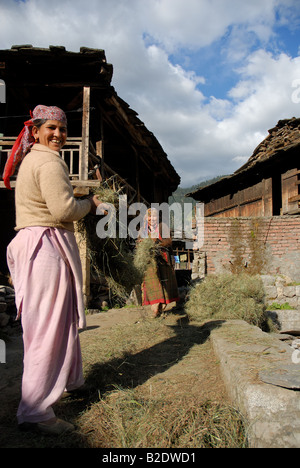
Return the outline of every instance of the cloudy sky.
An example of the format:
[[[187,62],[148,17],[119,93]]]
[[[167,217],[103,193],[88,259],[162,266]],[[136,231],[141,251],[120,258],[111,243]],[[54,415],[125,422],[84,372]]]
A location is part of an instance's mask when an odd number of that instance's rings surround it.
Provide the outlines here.
[[[112,83],[120,97],[126,101],[158,139],[181,178],[181,187],[187,187],[216,176],[232,173],[248,159],[257,145],[267,136],[269,128],[274,127],[279,119],[300,117],[300,0],[53,0],[0,0],[0,49],[6,49],[16,44],[31,44],[36,47],[47,47],[51,45],[64,45],[67,50],[78,52],[81,46],[104,49],[108,62],[113,64],[114,74]]]

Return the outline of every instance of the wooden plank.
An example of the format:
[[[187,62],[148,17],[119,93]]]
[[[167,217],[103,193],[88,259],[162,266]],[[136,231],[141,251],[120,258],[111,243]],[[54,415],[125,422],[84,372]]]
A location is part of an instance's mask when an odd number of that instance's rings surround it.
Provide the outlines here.
[[[79,80],[72,82],[64,82],[52,83],[48,82],[47,85],[48,88],[81,88],[86,82],[86,80]],[[15,89],[20,88],[33,88],[45,86],[45,82],[39,81],[34,81],[36,82],[31,81],[22,83],[10,80],[10,87]],[[101,83],[92,81],[89,80],[89,86],[94,89],[101,90],[107,90],[108,83],[106,82]]]
[[[241,207],[245,207],[254,203],[263,201],[262,200],[262,196],[258,196],[251,199],[245,200],[239,204],[237,203],[225,205],[225,202],[222,208],[218,209],[210,209],[209,214],[209,216],[214,216],[218,214],[224,213],[230,210],[232,210]],[[207,203],[206,206],[208,205]]]
[[[272,179],[271,177],[263,180],[262,203],[263,201],[262,210],[262,216],[272,216],[273,212],[272,201]]]
[[[100,168],[100,173],[102,181],[104,178],[104,149],[103,140],[100,140],[96,142],[96,149],[97,157],[98,155],[101,159]],[[101,134],[102,136],[102,133]]]
[[[104,131],[103,114],[101,110],[100,123],[100,127],[101,141],[99,151],[99,155],[101,159],[101,166],[100,171],[102,179],[105,177],[104,170],[104,156],[105,158],[104,149]]]
[[[285,180],[286,180],[295,176],[299,174],[300,172],[300,171],[298,171],[295,167],[294,169],[288,170],[286,173],[282,174],[282,179]]]
[[[90,87],[84,87],[83,92],[83,102],[82,125],[82,148],[80,158],[80,165],[79,174],[80,180],[88,180],[88,167],[89,145],[89,134],[90,112]]]
[[[84,307],[88,307],[89,302],[90,298],[90,269],[91,267],[89,257],[86,237],[78,229],[78,225],[76,221],[74,225],[75,229],[75,235],[77,243],[79,250],[80,257],[82,269],[82,273],[83,285],[82,289],[84,301]]]
[[[85,182],[87,185],[88,179],[88,170],[89,148],[89,134],[90,112],[90,87],[83,87],[83,101],[82,124],[82,141],[80,157],[79,172],[79,182]],[[83,294],[86,307],[87,306],[90,298],[90,266],[87,243],[86,239],[78,231],[77,234],[81,260],[83,281]],[[77,187],[84,187],[79,184]],[[75,181],[71,181],[71,184]]]
[[[240,207],[241,206],[254,203],[258,201],[261,201],[262,200],[262,196],[260,194],[259,196],[249,199],[245,200],[240,203]]]
[[[13,137],[2,136],[0,139],[0,146],[13,146],[13,145],[17,138],[17,136]],[[81,144],[82,138],[80,137],[68,137],[66,142],[65,145],[66,146],[75,146]]]
[[[16,182],[17,181],[10,181],[10,184],[11,188],[15,188]],[[3,181],[0,181],[0,188],[6,189],[6,188]]]
[[[297,180],[296,169],[290,169],[286,173],[282,175],[282,185],[281,189],[282,193],[282,212],[286,212],[298,208],[298,202],[293,198],[298,196],[298,191]]]
[[[100,185],[100,181],[95,179],[91,179],[93,180],[70,180],[72,186],[77,187],[97,187]]]
[[[284,215],[296,215],[300,214],[300,208],[297,209],[289,210],[285,212],[281,213]]]
[[[292,202],[300,201],[300,195],[297,196],[295,196],[288,199],[289,203],[294,203]]]
[[[89,187],[83,186],[76,186],[73,191],[74,195],[74,197],[78,198],[81,197],[89,195]]]

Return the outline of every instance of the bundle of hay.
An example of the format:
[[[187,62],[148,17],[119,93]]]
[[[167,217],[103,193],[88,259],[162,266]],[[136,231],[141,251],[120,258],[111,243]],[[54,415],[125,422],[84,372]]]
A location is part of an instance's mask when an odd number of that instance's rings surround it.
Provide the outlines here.
[[[109,179],[93,190],[94,194],[104,203],[109,203],[114,206],[116,215],[114,222],[116,222],[116,235],[113,237],[100,238],[97,234],[96,228],[100,218],[96,215],[89,214],[78,222],[77,229],[82,237],[86,239],[91,266],[93,272],[98,278],[100,282],[106,282],[109,291],[111,302],[123,305],[128,298],[134,286],[141,284],[146,270],[150,262],[153,261],[157,252],[154,243],[151,239],[143,239],[135,244],[133,239],[119,237],[119,195],[122,194],[122,187],[115,188],[115,180],[113,189]]]
[[[186,311],[190,319],[195,321],[202,322],[209,320],[232,320],[236,319],[243,320],[251,324],[262,327],[265,320],[264,287],[260,277],[247,274],[220,274],[206,277],[202,282],[196,285],[191,289],[188,301],[186,305]]]
[[[159,246],[149,237],[138,240],[136,244],[134,251],[133,264],[136,270],[142,279],[143,279],[147,269],[150,264],[154,267],[156,264],[156,259],[160,252]]]

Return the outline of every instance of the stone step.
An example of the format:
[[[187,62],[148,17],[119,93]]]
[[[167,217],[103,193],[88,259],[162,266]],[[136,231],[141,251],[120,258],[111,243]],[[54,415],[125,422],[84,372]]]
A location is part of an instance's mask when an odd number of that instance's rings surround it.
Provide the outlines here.
[[[273,335],[262,332],[259,328],[239,320],[211,325],[211,339],[216,356],[219,359],[223,378],[234,407],[240,410],[247,420],[249,428],[249,444],[251,448],[300,448],[300,391],[291,389],[291,385],[299,385],[300,364],[298,357],[299,352]],[[293,362],[294,353],[298,353],[297,360]]]

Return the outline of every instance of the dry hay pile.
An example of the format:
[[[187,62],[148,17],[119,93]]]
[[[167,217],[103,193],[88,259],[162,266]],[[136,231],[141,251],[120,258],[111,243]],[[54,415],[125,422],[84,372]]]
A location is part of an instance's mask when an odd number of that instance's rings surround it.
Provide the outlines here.
[[[212,275],[205,278],[202,282],[197,284],[191,289],[186,307],[186,311],[191,320],[202,322],[209,320],[231,320],[235,319],[244,320],[249,323],[263,328],[266,324],[264,296],[265,294],[262,279],[258,276],[252,276],[248,274],[241,274],[237,275],[229,273],[227,274]]]
[[[100,218],[99,215],[89,214],[82,219],[77,224],[77,230],[86,241],[90,260],[92,273],[96,276],[100,284],[106,284],[109,292],[110,300],[113,304],[124,305],[134,287],[141,284],[145,273],[149,263],[154,261],[157,249],[152,239],[143,239],[137,242],[128,236],[125,239],[119,236],[120,231],[119,207],[119,197],[122,193],[122,186],[117,189],[112,189],[109,178],[98,187],[93,189],[94,194],[104,203],[108,203],[114,206],[116,216],[113,220],[116,224],[115,236],[111,237],[100,238],[97,234],[96,228]]]

